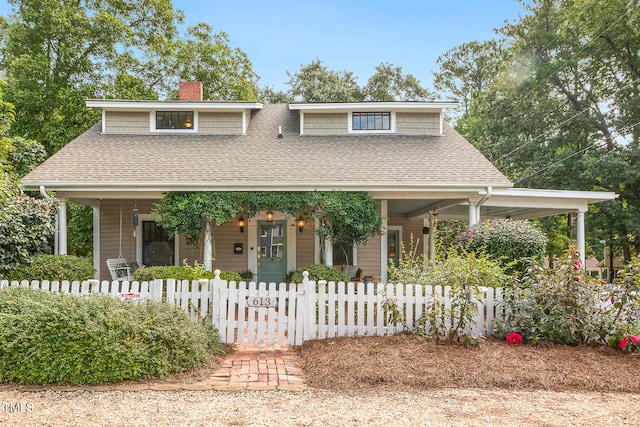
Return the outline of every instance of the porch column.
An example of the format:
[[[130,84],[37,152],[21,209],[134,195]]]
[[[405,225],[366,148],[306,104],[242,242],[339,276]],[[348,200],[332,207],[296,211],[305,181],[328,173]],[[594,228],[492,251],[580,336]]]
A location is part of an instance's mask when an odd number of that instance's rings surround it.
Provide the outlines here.
[[[212,271],[213,246],[213,242],[211,226],[209,221],[206,222],[204,241],[204,250],[203,259],[204,267],[206,271]]]
[[[430,223],[429,244],[429,248],[428,257],[431,261],[435,259],[435,236],[437,224],[437,212],[434,211],[430,213]]]
[[[580,261],[583,269],[587,268],[585,262],[586,261],[585,250],[586,252],[585,237],[585,213],[587,210],[587,208],[580,208],[577,213],[577,219],[576,223],[577,231],[576,235],[577,237],[577,246],[579,251]]]
[[[333,244],[331,240],[327,238],[327,239],[324,240],[324,257],[325,265],[328,266],[333,266]]]
[[[59,199],[58,214],[58,228],[59,226],[58,235],[58,254],[63,255],[67,255],[67,200],[63,198]]]
[[[469,201],[468,222],[469,228],[478,222],[477,216],[477,212],[478,212],[476,204],[478,200],[476,199],[471,199],[470,197]]]
[[[388,235],[386,234],[386,230],[388,230],[388,204],[387,200],[380,200],[380,211],[382,219],[382,228],[385,232],[381,236],[380,258],[381,262],[380,278],[382,283],[386,283],[387,279],[388,248]]]
[[[93,264],[96,271],[95,278],[98,279],[100,278],[101,265],[100,260],[101,256],[100,249],[100,206],[94,206],[93,209]]]
[[[430,252],[431,229],[429,228],[429,233],[423,233],[422,239],[423,241],[422,245],[423,249],[422,253],[427,257]],[[423,219],[423,231],[425,227],[431,227],[430,226],[430,221],[429,217],[425,216]]]

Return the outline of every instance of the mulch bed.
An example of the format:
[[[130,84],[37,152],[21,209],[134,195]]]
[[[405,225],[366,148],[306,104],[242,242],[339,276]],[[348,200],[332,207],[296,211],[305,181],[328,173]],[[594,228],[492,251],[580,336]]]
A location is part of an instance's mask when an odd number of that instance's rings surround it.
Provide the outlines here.
[[[452,387],[530,390],[622,392],[640,393],[640,355],[627,353],[604,346],[542,346],[536,347],[524,345],[509,346],[506,342],[491,338],[474,347],[468,347],[452,344],[436,344],[408,334],[386,337],[338,338],[306,342],[303,346],[297,349],[300,366],[303,370],[307,386],[320,389],[341,390],[381,389],[392,390],[406,390],[444,388]]]

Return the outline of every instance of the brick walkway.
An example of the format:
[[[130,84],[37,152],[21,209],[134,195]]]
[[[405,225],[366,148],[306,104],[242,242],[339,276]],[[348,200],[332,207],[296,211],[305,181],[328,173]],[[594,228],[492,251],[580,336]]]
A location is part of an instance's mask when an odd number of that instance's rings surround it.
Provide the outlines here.
[[[305,389],[304,381],[294,353],[287,345],[247,344],[236,344],[233,352],[229,353],[221,366],[216,372],[211,380],[212,388],[222,390],[239,390],[243,389],[256,390],[266,390],[273,389],[297,391]]]

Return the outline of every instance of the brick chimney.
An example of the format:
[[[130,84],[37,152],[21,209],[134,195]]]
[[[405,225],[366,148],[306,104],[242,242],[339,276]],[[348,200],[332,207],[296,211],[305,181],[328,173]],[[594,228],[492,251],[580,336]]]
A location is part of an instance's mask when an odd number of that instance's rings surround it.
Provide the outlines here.
[[[179,100],[196,101],[203,101],[203,87],[201,82],[197,81],[193,81],[189,82],[179,82]]]

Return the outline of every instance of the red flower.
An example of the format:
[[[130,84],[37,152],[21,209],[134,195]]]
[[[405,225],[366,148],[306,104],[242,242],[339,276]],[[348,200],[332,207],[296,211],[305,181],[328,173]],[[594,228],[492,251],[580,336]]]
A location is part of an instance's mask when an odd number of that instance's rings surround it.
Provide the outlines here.
[[[512,332],[506,336],[506,338],[507,342],[511,345],[515,345],[519,344],[522,340],[522,336],[518,333],[516,332]]]
[[[633,336],[632,335],[631,340],[632,345],[637,345],[640,341],[640,336]]]
[[[577,282],[580,281],[580,277],[578,276],[577,276],[573,279]]]
[[[624,350],[626,347],[629,341],[627,337],[623,337],[621,341],[619,343],[619,348]]]

